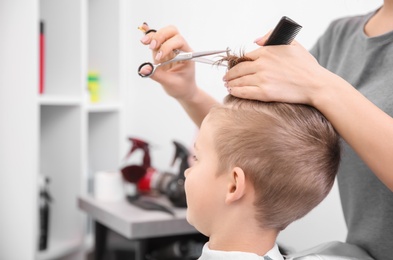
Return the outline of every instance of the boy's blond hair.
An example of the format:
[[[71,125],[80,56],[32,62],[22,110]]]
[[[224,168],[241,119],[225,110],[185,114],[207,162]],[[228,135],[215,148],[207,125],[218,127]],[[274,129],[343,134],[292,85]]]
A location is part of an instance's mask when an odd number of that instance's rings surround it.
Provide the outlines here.
[[[255,203],[257,218],[263,228],[271,228],[282,230],[290,223],[304,216],[322,201],[327,195],[331,189],[338,169],[340,158],[340,140],[338,135],[326,118],[316,109],[307,105],[279,103],[269,103],[258,101],[241,99],[228,95],[225,99],[224,104],[213,108],[209,114],[209,121],[216,125],[214,133],[214,143],[220,164],[219,173],[236,166],[242,168],[248,180],[252,183],[255,189]]]

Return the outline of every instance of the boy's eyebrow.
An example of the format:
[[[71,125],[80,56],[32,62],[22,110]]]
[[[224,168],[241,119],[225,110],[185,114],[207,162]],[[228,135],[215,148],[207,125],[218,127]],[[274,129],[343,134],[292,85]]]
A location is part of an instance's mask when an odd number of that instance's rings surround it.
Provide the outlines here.
[[[196,141],[195,143],[194,141],[194,149],[197,150],[198,150],[197,145]]]

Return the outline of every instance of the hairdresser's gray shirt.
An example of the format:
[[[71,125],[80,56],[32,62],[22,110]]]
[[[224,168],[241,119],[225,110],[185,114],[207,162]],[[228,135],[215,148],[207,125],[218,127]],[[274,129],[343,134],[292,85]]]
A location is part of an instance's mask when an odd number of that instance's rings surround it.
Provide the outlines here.
[[[372,102],[381,109],[393,117],[393,32],[378,37],[368,38],[364,33],[363,29],[366,22],[375,12],[363,16],[359,16],[337,20],[333,22],[311,51],[322,66],[339,75],[350,83]],[[348,230],[347,242],[358,245],[367,250],[370,255],[379,260],[393,259],[393,193],[386,187],[381,182],[349,146],[345,144],[343,152],[343,157],[338,176],[338,181],[343,210]],[[393,140],[386,140],[386,142],[393,142]]]

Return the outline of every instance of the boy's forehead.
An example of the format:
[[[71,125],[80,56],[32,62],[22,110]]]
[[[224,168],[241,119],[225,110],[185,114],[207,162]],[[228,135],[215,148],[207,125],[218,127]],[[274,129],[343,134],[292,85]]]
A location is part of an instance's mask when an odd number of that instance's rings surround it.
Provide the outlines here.
[[[197,137],[194,144],[194,148],[198,149],[204,142],[211,141],[210,139],[213,138],[214,134],[215,122],[213,125],[212,121],[213,122],[212,118],[207,115],[204,119],[199,130]]]

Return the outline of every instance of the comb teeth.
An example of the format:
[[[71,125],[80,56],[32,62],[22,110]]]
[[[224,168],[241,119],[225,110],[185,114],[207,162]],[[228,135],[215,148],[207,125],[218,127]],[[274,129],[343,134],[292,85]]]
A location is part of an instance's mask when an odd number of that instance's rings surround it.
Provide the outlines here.
[[[265,44],[265,46],[272,45],[287,45],[291,43],[298,33],[302,27],[302,26],[298,24],[289,18],[285,16],[283,16],[280,20],[279,22],[268,39]]]

